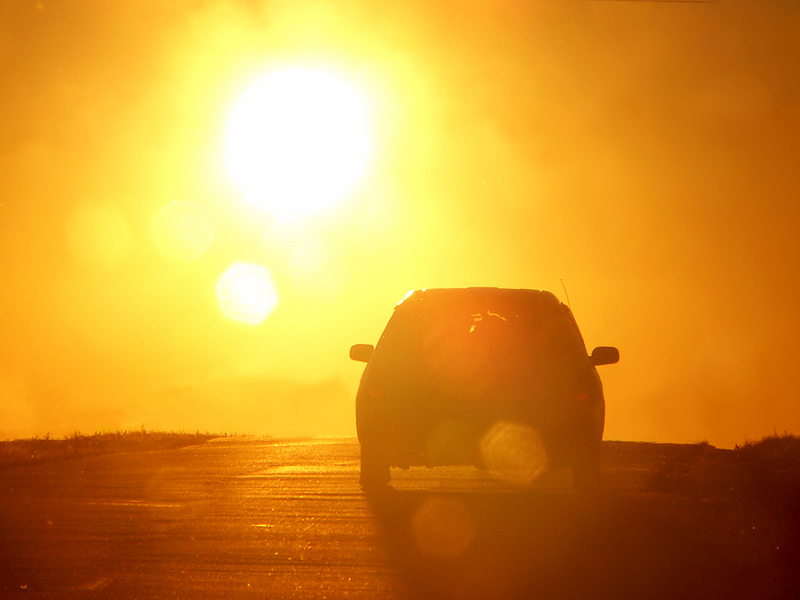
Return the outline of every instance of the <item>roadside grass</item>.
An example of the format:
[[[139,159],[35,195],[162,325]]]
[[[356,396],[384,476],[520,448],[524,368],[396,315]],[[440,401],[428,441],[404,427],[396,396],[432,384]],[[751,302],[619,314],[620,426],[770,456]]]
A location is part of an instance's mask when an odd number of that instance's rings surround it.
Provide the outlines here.
[[[100,432],[90,435],[84,435],[77,431],[62,439],[51,439],[49,434],[43,437],[0,442],[0,469],[20,465],[92,455],[137,452],[171,449],[200,444],[217,437],[228,437],[208,433],[166,432],[148,431],[143,428],[139,430],[108,432]]]
[[[652,492],[685,494],[690,496],[704,498],[728,498],[737,497],[758,502],[771,502],[777,499],[800,498],[800,437],[787,433],[781,435],[776,433],[754,441],[747,441],[731,450],[719,450],[705,442],[683,446],[680,453],[659,465],[655,465],[649,479],[649,487]]]
[[[749,441],[735,448],[742,485],[741,490],[744,497],[763,506],[768,511],[782,510],[793,513],[795,527],[800,535],[800,519],[797,515],[800,507],[800,437],[787,433],[780,435],[776,433],[753,442]]]
[[[734,450],[743,460],[763,462],[779,463],[782,467],[787,468],[800,466],[800,437],[786,432],[782,434],[774,434],[757,441],[747,441],[741,445],[736,445]]]

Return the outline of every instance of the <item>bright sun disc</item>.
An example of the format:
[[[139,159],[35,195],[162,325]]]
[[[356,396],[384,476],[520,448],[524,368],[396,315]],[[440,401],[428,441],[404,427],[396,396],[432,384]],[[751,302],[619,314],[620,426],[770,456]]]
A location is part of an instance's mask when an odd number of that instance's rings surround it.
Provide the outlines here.
[[[365,106],[357,94],[342,80],[325,72],[300,69],[289,69],[268,74],[250,88],[236,103],[229,121],[226,140],[226,165],[229,173],[248,200],[284,219],[292,219],[324,210],[337,202],[351,189],[365,167],[369,146],[368,127]]]

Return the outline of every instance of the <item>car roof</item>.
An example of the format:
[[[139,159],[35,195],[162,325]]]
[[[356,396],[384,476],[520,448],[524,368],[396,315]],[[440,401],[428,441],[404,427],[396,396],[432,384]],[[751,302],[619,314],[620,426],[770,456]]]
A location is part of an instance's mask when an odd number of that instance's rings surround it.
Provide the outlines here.
[[[421,289],[410,292],[397,306],[416,301],[443,302],[491,302],[516,303],[561,304],[557,297],[550,292],[541,290],[500,288],[492,287],[470,287],[466,288],[439,288]]]

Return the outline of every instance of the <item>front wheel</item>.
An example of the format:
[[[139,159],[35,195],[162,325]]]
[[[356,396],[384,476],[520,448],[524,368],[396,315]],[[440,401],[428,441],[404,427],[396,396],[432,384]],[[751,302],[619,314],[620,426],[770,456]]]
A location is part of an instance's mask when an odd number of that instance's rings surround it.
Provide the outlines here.
[[[362,444],[361,451],[361,465],[359,482],[362,488],[371,490],[384,488],[388,486],[390,479],[390,467],[388,463],[381,453],[373,449],[365,448]]]

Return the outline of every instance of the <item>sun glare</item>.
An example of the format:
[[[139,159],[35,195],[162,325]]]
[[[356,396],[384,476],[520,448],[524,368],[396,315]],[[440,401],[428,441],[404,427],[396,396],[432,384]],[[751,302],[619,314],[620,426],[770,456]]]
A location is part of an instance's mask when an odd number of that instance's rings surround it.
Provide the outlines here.
[[[347,194],[360,176],[366,164],[369,146],[368,124],[364,102],[344,81],[326,72],[302,69],[288,69],[269,74],[255,83],[236,103],[229,120],[226,141],[226,164],[229,174],[248,200],[285,220],[306,216],[326,209],[335,204]]]
[[[221,277],[217,283],[216,290],[218,301],[223,314],[230,319],[253,325],[258,325],[272,312],[278,301],[276,289],[268,271],[263,266],[247,263],[234,263]]]

